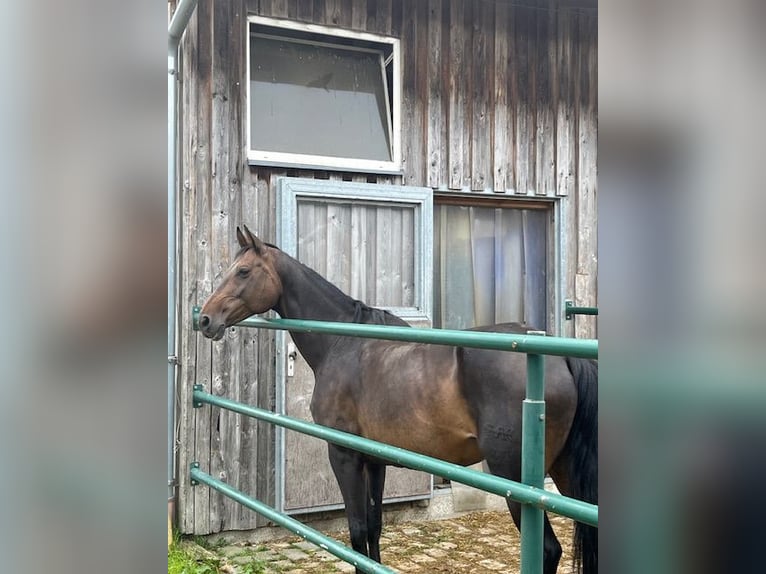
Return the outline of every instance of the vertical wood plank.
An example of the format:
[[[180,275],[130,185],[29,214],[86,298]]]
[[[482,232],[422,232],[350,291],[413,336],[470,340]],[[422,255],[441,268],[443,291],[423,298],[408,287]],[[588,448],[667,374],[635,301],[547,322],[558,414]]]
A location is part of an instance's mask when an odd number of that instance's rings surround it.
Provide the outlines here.
[[[258,475],[260,464],[267,468],[273,468],[273,458],[264,460],[261,451],[258,420],[248,417],[240,417],[240,431],[242,435],[240,455],[243,461],[240,470],[239,484],[244,492],[258,493],[259,483]],[[266,332],[256,329],[243,329],[241,335],[242,342],[241,401],[250,405],[259,405],[259,379],[265,387],[270,384],[270,379],[260,378],[259,346],[261,337]],[[241,208],[237,225],[245,224],[257,234],[262,233],[258,223],[259,200],[257,171],[244,168],[243,173]],[[264,522],[258,514],[242,509],[238,520],[239,528],[248,529],[255,528]],[[258,498],[262,500],[272,500],[269,498]]]
[[[320,24],[326,24],[326,0],[313,0],[313,22]]]
[[[194,163],[198,207],[196,216],[195,243],[197,278],[196,291],[200,302],[212,292],[212,257],[210,252],[212,240],[210,213],[212,204],[212,188],[211,184],[212,162],[210,139],[212,128],[212,108],[211,104],[212,82],[212,6],[211,0],[202,0],[196,8],[197,26],[196,84],[197,97],[197,151]],[[209,409],[195,409],[194,414],[195,426],[194,449],[193,457],[204,467],[210,468],[211,446],[211,418]],[[212,345],[207,338],[196,336],[196,383],[202,385],[207,390],[211,389]],[[210,518],[210,490],[194,488],[193,492],[194,500],[194,533],[205,534],[212,532]]]
[[[392,295],[390,287],[392,270],[392,262],[390,256],[390,243],[392,224],[392,217],[391,208],[386,206],[381,206],[376,211],[376,267],[377,271],[376,286],[376,297],[374,306],[388,306]]]
[[[378,4],[379,0],[367,0],[366,30],[370,32],[379,32],[378,15]]]
[[[254,491],[258,499],[276,505],[276,473],[275,469],[276,447],[276,428],[272,425],[259,420],[256,424],[257,458]],[[261,408],[274,412],[277,408],[276,399],[275,361],[276,344],[274,331],[257,330],[257,348],[254,350],[258,367],[257,374],[256,404]],[[255,203],[257,210],[255,219],[259,236],[273,243],[277,240],[274,225],[276,217],[276,189],[270,185],[270,169],[260,168],[253,171],[252,181],[255,187]],[[260,527],[268,522],[258,514],[256,524]]]
[[[405,170],[403,182],[405,185],[422,186],[426,184],[427,127],[428,69],[428,44],[427,23],[428,7],[426,2],[415,0],[406,0],[402,4],[404,13],[410,14],[410,18],[404,20],[403,25],[411,35],[408,41],[413,48],[414,59],[411,65],[412,69],[412,91],[407,99],[407,90],[405,85],[405,100],[411,99],[407,106],[410,110],[411,116],[411,122],[407,131],[411,131],[407,138],[411,142],[409,164],[409,171]],[[406,36],[403,28],[403,38]]]
[[[298,4],[301,3],[300,0],[287,0],[287,17],[292,20],[298,19]]]
[[[256,473],[256,496],[260,500],[276,504],[276,473],[275,469],[276,449],[276,435],[277,431],[273,425],[259,421],[256,426],[258,459]],[[258,212],[257,216],[258,234],[260,238],[272,243],[276,243],[276,211],[277,199],[276,194],[277,178],[285,175],[285,170],[269,168],[257,168],[256,187]],[[273,331],[260,330],[257,335],[258,339],[257,355],[258,373],[257,403],[259,407],[272,411],[277,410],[275,367],[277,358],[276,351],[276,335]],[[269,522],[258,515],[256,519],[258,526],[263,526]],[[276,317],[275,313],[269,312],[267,316]]]
[[[323,255],[326,262],[327,273],[326,277],[345,293],[349,292],[352,284],[351,271],[351,260],[355,255],[351,249],[351,235],[347,232],[351,218],[350,208],[349,204],[328,203],[326,212],[327,236],[327,246],[326,251]]]
[[[229,146],[228,131],[237,127],[232,125],[232,109],[230,103],[234,96],[231,92],[229,78],[232,55],[230,50],[232,11],[232,5],[228,2],[214,2],[213,7],[212,114],[211,154],[213,162],[212,185],[212,222],[213,286],[217,285],[231,258],[231,243],[230,222],[231,198],[229,186]],[[234,423],[232,413],[213,406],[211,410],[212,424],[210,474],[230,483],[233,476],[229,454],[233,453],[231,441],[236,440],[228,430]],[[233,365],[237,363],[238,337],[232,328],[220,343],[213,345],[212,359],[213,369],[212,393],[221,396],[235,396],[236,383],[231,379]],[[210,520],[212,531],[219,531],[236,518],[236,505],[217,492],[212,492]]]
[[[472,20],[472,61],[471,88],[472,94],[471,149],[470,159],[471,169],[471,189],[475,191],[486,191],[492,188],[492,156],[491,143],[494,139],[491,132],[490,111],[493,105],[493,76],[488,62],[494,62],[493,5],[486,2],[475,3]]]
[[[296,15],[297,19],[306,22],[313,22],[313,13],[314,4],[312,0],[298,0],[297,5],[297,13]]]
[[[401,245],[401,263],[402,267],[401,280],[401,290],[402,296],[400,305],[405,306],[413,306],[415,303],[415,258],[417,255],[415,251],[415,210],[407,207],[401,209],[401,237],[399,241]]]
[[[340,9],[340,15],[339,24],[346,28],[352,28],[353,9],[353,5],[356,0],[341,0]]]
[[[179,116],[188,120],[182,123],[183,134],[182,169],[180,175],[184,182],[182,196],[182,223],[180,252],[181,278],[179,288],[180,317],[188,317],[188,311],[196,298],[196,288],[197,273],[194,243],[196,235],[197,198],[196,161],[198,129],[197,120],[198,91],[193,72],[197,65],[197,15],[195,11],[190,20],[182,45],[183,78],[187,80],[182,86],[183,104]],[[178,522],[181,532],[192,532],[194,528],[194,493],[189,483],[188,469],[194,455],[194,413],[188,400],[196,378],[196,333],[181,324],[179,347],[180,370],[176,390],[177,439],[180,446],[177,471],[178,493]]]
[[[574,193],[576,181],[575,153],[576,145],[575,135],[576,117],[573,84],[574,80],[572,48],[573,38],[571,31],[573,18],[571,13],[564,12],[558,15],[558,47],[557,51],[558,69],[558,94],[556,110],[557,172],[556,195],[561,196],[567,196]]]
[[[402,220],[402,214],[403,208],[392,208],[390,211],[390,224],[389,239],[385,247],[389,250],[390,271],[389,284],[389,298],[387,304],[391,306],[402,306],[403,302],[402,291],[403,276],[401,268],[404,261],[404,250],[402,242],[403,237]]]
[[[575,179],[576,183],[574,193],[563,199],[561,205],[564,226],[563,233],[563,241],[565,245],[562,249],[566,264],[563,268],[566,298],[571,298],[575,296],[578,252],[579,248],[577,205],[580,195],[580,164],[579,127],[581,111],[581,106],[580,102],[582,87],[580,80],[582,65],[582,32],[579,23],[580,17],[574,17],[572,21],[572,66],[570,70],[572,81],[574,108],[575,114],[572,120],[576,136],[574,140],[575,148],[574,152],[576,171]],[[564,336],[575,337],[575,321],[562,321]]]
[[[459,0],[451,0],[449,16],[450,43],[449,100],[448,120],[449,156],[449,188],[455,190],[461,190],[465,188],[467,167],[465,159],[468,143],[465,136],[465,125],[466,91],[465,81],[467,68],[466,63],[467,57],[465,52],[466,36],[463,16],[464,10],[463,2]]]
[[[535,105],[536,109],[535,190],[536,194],[543,196],[555,196],[555,189],[554,140],[555,136],[553,117],[553,76],[556,72],[555,61],[555,18],[552,11],[539,10],[537,14],[537,35],[536,42],[537,50],[536,83],[536,92]],[[552,8],[550,1],[548,7]]]
[[[351,3],[351,26],[354,30],[361,31],[366,31],[368,7],[367,0],[354,0]]]
[[[377,0],[377,6],[376,21],[379,33],[387,35],[391,35],[396,37],[400,37],[403,21],[407,18],[402,16],[403,10],[403,0]]]
[[[376,207],[370,206],[364,210],[363,216],[365,220],[363,224],[365,226],[367,237],[377,237],[378,211]],[[377,272],[368,276],[364,301],[371,305],[376,306],[378,299],[377,282],[375,278],[377,277]],[[365,244],[365,249],[366,253],[365,257],[369,269],[373,269],[378,270],[377,244],[368,240]]]
[[[288,15],[288,0],[261,0],[260,4],[262,15],[278,18],[286,18]]]
[[[597,207],[596,187],[597,105],[597,30],[594,17],[581,17],[579,22],[580,32],[580,72],[579,76],[580,90],[579,98],[580,112],[578,125],[579,135],[577,224],[578,242],[576,290],[579,284],[579,297],[578,304],[595,305],[597,271],[597,239],[596,235]],[[595,336],[595,317],[584,317],[576,326],[576,334],[585,337]]]
[[[238,249],[235,231],[245,215],[243,211],[243,196],[245,192],[246,151],[245,132],[246,110],[247,101],[244,80],[246,76],[246,43],[249,39],[245,0],[232,0],[230,13],[227,68],[227,81],[229,92],[227,104],[230,128],[227,132],[227,160],[226,173],[229,197],[229,235],[230,255],[227,266]],[[229,417],[226,437],[232,480],[240,491],[250,492],[250,469],[258,459],[252,438],[254,423],[241,416]],[[236,329],[231,340],[233,361],[229,369],[232,395],[240,402],[247,402],[252,393],[247,388],[252,374],[245,371],[250,362],[247,357],[252,347],[252,335],[248,330]],[[240,529],[255,526],[254,513],[236,503],[224,529]]]
[[[427,63],[428,69],[427,126],[427,185],[432,188],[446,189],[447,183],[445,176],[444,162],[446,153],[445,142],[445,128],[444,85],[445,69],[442,53],[443,34],[442,29],[442,0],[428,0],[428,59]]]
[[[515,104],[516,125],[515,144],[515,169],[516,179],[514,188],[517,194],[526,195],[532,191],[532,185],[530,171],[530,149],[532,145],[531,127],[532,105],[533,101],[530,96],[530,81],[532,62],[530,62],[530,35],[529,31],[530,21],[530,10],[523,7],[514,8],[515,33],[515,80],[513,86],[513,100]]]
[[[510,64],[509,43],[509,13],[508,4],[498,2],[495,6],[494,23],[494,62],[492,67],[494,75],[494,105],[491,119],[493,136],[492,140],[493,190],[497,192],[504,192],[513,187],[512,151],[513,147],[512,138],[513,129],[511,107],[512,103],[509,99],[509,70]],[[510,178],[511,184],[507,184]]]
[[[403,67],[402,80],[402,162],[403,180],[408,184],[416,180],[418,139],[420,135],[417,128],[416,106],[417,98],[416,75],[417,63],[417,46],[416,31],[417,21],[415,10],[416,0],[402,0],[404,10],[409,16],[403,24],[401,42]]]
[[[337,26],[341,25],[341,0],[325,0],[325,10],[326,12],[324,20],[326,24],[333,26]]]
[[[351,209],[351,251],[354,255],[351,261],[351,287],[349,293],[354,298],[366,301],[366,289],[368,270],[372,268],[368,266],[367,257],[367,230],[365,212],[367,208],[363,205],[354,205]]]
[[[537,22],[541,12],[532,7],[524,8],[527,15],[528,67],[528,84],[527,91],[528,95],[527,118],[527,128],[526,132],[528,140],[527,157],[528,166],[527,175],[527,194],[532,195],[537,193],[537,187],[538,183],[536,179],[537,172],[536,161],[537,134],[536,125],[537,99],[537,79],[539,75],[537,69],[539,62],[537,35]]]

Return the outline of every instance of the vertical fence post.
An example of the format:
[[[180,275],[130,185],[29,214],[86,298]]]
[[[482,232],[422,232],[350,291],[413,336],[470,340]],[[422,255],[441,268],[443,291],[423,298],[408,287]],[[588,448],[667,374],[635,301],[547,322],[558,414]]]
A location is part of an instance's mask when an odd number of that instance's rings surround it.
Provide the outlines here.
[[[544,355],[527,354],[527,376],[526,397],[523,402],[522,421],[522,452],[521,481],[525,484],[539,488],[544,488],[545,460],[545,412],[544,389]],[[543,574],[543,550],[544,514],[542,509],[524,503],[521,512],[521,574]],[[527,334],[545,336],[543,331],[529,331]]]

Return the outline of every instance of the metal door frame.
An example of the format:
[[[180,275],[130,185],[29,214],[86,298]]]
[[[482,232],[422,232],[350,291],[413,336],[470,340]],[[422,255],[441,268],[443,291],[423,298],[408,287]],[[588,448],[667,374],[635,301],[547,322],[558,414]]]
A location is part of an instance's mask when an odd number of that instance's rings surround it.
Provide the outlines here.
[[[298,201],[302,198],[335,199],[397,205],[414,205],[416,210],[415,227],[416,244],[415,249],[415,312],[411,307],[396,308],[388,307],[384,308],[407,320],[426,320],[432,323],[433,311],[433,190],[429,188],[330,180],[321,180],[280,176],[277,180],[276,236],[278,246],[291,257],[297,257],[297,215]],[[300,514],[342,509],[343,503],[301,508],[285,509],[286,460],[285,453],[285,428],[279,427],[276,432],[275,465],[275,507],[284,514]],[[286,347],[289,334],[285,331],[278,331],[275,335],[275,357],[276,413],[286,414]],[[429,493],[383,499],[385,503],[430,499],[433,495],[433,477],[431,477]]]

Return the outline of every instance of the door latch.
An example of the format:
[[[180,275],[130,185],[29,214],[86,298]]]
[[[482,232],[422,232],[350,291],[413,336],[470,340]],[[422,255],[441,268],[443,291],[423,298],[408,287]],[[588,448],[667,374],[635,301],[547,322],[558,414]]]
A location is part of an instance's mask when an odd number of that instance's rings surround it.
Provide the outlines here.
[[[295,365],[295,361],[297,357],[297,351],[294,342],[288,342],[287,349],[287,377],[294,377]]]

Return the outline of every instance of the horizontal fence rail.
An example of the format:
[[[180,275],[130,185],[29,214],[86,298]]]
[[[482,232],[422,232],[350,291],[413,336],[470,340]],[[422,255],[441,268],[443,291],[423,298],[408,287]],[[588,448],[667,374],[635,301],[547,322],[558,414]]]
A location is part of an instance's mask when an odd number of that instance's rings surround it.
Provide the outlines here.
[[[571,320],[574,315],[583,315],[598,316],[599,312],[597,307],[583,306],[575,306],[572,300],[565,300],[565,320]]]
[[[348,563],[369,573],[378,574],[395,574],[395,571],[349,548],[343,544],[307,526],[295,519],[280,513],[276,510],[260,501],[253,499],[227,484],[201,471],[197,462],[191,464],[190,475],[193,484],[203,483],[250,509],[329,552]]]
[[[577,339],[520,334],[442,329],[423,329],[407,327],[289,319],[265,319],[257,317],[251,317],[238,323],[238,327],[249,327],[300,332],[308,332],[357,337],[424,343],[479,348],[527,353],[588,358],[598,358],[598,341],[593,339]],[[197,331],[200,311],[199,306],[193,309],[193,327]]]
[[[236,402],[232,400],[207,393],[197,387],[192,395],[196,407],[205,403],[271,423],[292,430],[309,435],[407,467],[432,473],[504,497],[545,510],[553,512],[593,526],[598,526],[598,507],[592,504],[568,498],[561,495],[489,474],[473,470],[437,459],[341,431]]]

